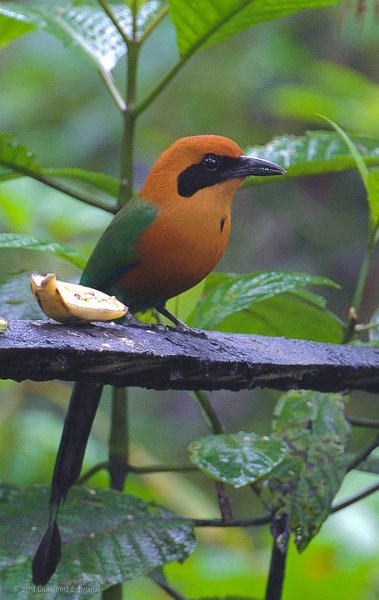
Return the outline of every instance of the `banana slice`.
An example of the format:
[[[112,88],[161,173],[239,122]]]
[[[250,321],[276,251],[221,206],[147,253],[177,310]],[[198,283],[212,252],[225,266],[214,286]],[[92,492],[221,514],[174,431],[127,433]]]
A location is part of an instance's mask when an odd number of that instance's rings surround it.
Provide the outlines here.
[[[43,312],[49,317],[59,322],[64,323],[76,321],[82,322],[97,321],[110,321],[124,316],[129,309],[114,297],[97,290],[80,285],[57,280],[55,274],[48,274],[44,276],[39,274],[34,273],[31,275],[30,282],[32,292]]]

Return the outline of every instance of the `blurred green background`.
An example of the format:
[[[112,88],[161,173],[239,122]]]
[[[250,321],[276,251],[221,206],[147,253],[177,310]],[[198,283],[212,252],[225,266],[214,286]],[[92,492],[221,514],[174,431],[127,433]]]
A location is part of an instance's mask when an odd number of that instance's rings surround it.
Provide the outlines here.
[[[323,113],[350,130],[379,135],[379,23],[367,29],[349,15],[341,25],[341,8],[307,12],[257,27],[197,54],[140,120],[137,133],[136,182],[139,187],[156,156],[179,136],[203,133],[218,133],[235,139],[242,147],[266,143],[275,135],[287,133],[302,134],[306,129],[325,128],[313,113]],[[292,269],[329,277],[342,285],[342,290],[323,289],[331,309],[345,319],[366,244],[367,210],[363,188],[356,171],[288,181],[242,190],[234,204],[234,224],[228,251],[217,270],[238,273],[268,269]],[[48,166],[77,166],[118,175],[121,119],[96,71],[51,36],[34,33],[0,51],[0,127],[36,152],[41,164]],[[293,548],[289,557],[284,599],[369,600],[379,599],[379,498],[372,497],[330,518],[302,557]],[[49,482],[69,394],[69,383],[0,382],[0,478],[21,485]],[[199,547],[184,566],[172,565],[166,570],[171,582],[190,597],[234,594],[263,597],[271,545],[268,530],[264,528],[247,531],[199,531]],[[37,234],[67,244],[88,255],[111,216],[26,179],[0,185],[0,231]],[[185,392],[154,392],[132,388],[130,392],[133,464],[187,461],[187,443],[208,432],[193,402]],[[127,491],[161,502],[184,516],[218,516],[213,483],[198,475],[154,475],[129,479]],[[248,430],[269,433],[271,416],[278,392],[258,390],[244,393],[218,392],[210,396],[228,431]],[[174,61],[177,53],[173,28],[167,17],[145,45],[140,62],[139,94],[143,96]],[[80,272],[64,260],[37,252],[3,249],[0,255],[0,278],[20,269],[57,273],[61,279],[78,279]],[[108,390],[102,402],[86,457],[87,466],[106,459],[110,401]],[[125,600],[161,600],[167,596],[144,578],[125,585]],[[256,515],[262,510],[252,494],[243,490],[231,492],[236,516]],[[363,311],[367,317],[378,306],[379,260],[375,254]],[[349,414],[377,417],[377,398],[356,393],[349,404]],[[340,494],[341,498],[371,483],[373,476],[356,472],[348,476]],[[360,429],[353,435],[353,448],[359,448],[370,434]],[[107,476],[99,474],[90,484],[107,485]],[[115,77],[122,83],[124,62],[115,69]]]

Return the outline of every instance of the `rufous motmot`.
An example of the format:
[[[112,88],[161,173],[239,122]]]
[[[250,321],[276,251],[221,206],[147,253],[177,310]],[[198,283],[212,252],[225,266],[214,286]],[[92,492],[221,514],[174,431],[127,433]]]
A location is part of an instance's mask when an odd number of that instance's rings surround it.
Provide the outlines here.
[[[231,223],[231,205],[235,192],[247,176],[268,176],[285,174],[284,168],[268,161],[244,155],[239,145],[224,137],[213,134],[181,138],[160,156],[153,166],[139,194],[125,205],[117,214],[99,240],[84,270],[80,283],[114,295],[128,306],[131,313],[153,308],[168,318],[181,330],[186,326],[164,308],[167,300],[194,286],[211,272],[225,252],[229,238]],[[41,541],[33,562],[33,582],[37,585],[45,585],[55,571],[60,559],[61,541],[57,520],[60,505],[65,499],[70,488],[79,477],[87,442],[102,392],[102,385],[88,382],[79,382],[74,386],[65,422],[52,479],[49,527]]]

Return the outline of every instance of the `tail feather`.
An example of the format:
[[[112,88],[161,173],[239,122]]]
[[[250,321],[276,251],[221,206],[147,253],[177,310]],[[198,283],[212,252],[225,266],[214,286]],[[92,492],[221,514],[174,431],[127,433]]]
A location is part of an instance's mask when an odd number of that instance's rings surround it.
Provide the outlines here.
[[[89,382],[77,382],[74,386],[69,405],[54,469],[51,487],[51,495],[50,500],[51,504],[57,504],[66,498],[69,489],[77,480],[80,474],[88,439],[97,410],[101,396],[103,385]]]
[[[33,582],[37,585],[45,585],[54,573],[60,560],[61,550],[61,540],[57,521],[60,504],[64,501],[71,486],[75,484],[80,474],[88,439],[102,393],[103,385],[87,382],[77,382],[74,386],[64,425],[53,474],[51,486],[49,526],[39,545],[33,561]]]

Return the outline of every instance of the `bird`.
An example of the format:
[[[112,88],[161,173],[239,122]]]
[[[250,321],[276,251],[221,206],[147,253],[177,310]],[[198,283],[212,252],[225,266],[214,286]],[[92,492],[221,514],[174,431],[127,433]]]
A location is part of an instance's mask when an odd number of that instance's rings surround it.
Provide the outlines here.
[[[233,141],[221,135],[198,135],[180,138],[161,154],[152,167],[140,192],[119,210],[97,243],[84,269],[80,283],[115,296],[127,305],[131,314],[153,309],[169,319],[179,331],[188,331],[186,325],[166,309],[167,300],[195,286],[213,270],[226,250],[231,228],[231,204],[236,191],[246,177],[284,175],[286,171],[280,166],[267,160],[243,154],[242,149]],[[51,486],[49,524],[36,552],[32,566],[33,584],[45,585],[56,570],[61,557],[61,538],[58,523],[59,508],[80,474],[87,442],[102,393],[102,385],[91,382],[75,382],[70,401],[55,464]]]

